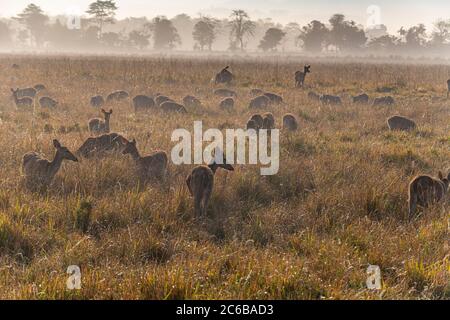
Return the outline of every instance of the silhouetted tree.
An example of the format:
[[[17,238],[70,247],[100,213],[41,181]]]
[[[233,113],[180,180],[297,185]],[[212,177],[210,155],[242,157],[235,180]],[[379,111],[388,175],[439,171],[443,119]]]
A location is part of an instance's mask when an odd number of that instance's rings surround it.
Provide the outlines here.
[[[336,48],[337,51],[342,50],[347,50],[360,48],[366,43],[367,39],[365,35],[364,30],[356,25],[355,21],[346,21],[344,15],[340,14],[336,14],[331,17],[329,21],[331,28],[329,34],[328,43]]]
[[[97,0],[89,5],[89,9],[85,12],[92,16],[98,27],[98,38],[100,38],[102,34],[104,24],[109,23],[113,23],[114,21],[115,12],[118,8],[113,0],[107,0],[103,1],[101,0]]]
[[[255,23],[251,21],[248,15],[245,11],[241,10],[233,10],[233,11],[230,17],[232,19],[230,22],[231,29],[230,33],[231,39],[230,48],[237,47],[238,44],[242,52],[245,46],[245,37],[254,35]]]
[[[49,19],[47,15],[45,15],[40,7],[34,4],[29,4],[23,11],[14,18],[27,28],[30,34],[32,39],[37,46],[40,46],[43,42],[46,31],[46,24]]]
[[[395,49],[398,44],[399,40],[397,37],[390,35],[385,35],[380,37],[374,38],[369,41],[367,45],[368,48],[375,51],[382,51],[391,52]]]
[[[418,49],[423,48],[426,44],[427,40],[426,27],[422,23],[417,25],[406,29],[402,27],[398,32],[398,33],[402,38],[403,45],[408,49]]]
[[[149,40],[150,36],[151,35],[142,30],[132,30],[128,35],[128,41],[131,46],[141,49],[141,50],[149,46],[150,42]]]
[[[324,45],[328,35],[329,31],[325,25],[321,22],[316,20],[312,20],[308,25],[303,27],[299,36],[298,37],[302,44],[303,49],[309,52],[318,52],[322,51]]]
[[[176,28],[173,25],[171,21],[164,17],[155,17],[151,23],[147,25],[153,36],[154,48],[158,50],[163,49],[172,49],[178,44],[182,44]]]
[[[265,51],[271,50],[275,50],[278,45],[279,45],[286,34],[286,33],[281,30],[277,28],[269,28],[266,32],[262,40],[260,41],[259,48]]]
[[[193,38],[196,42],[201,50],[203,51],[206,45],[210,51],[212,49],[212,45],[216,37],[216,33],[217,21],[214,19],[208,17],[204,17],[194,25],[194,30],[192,34]]]
[[[450,20],[439,20],[434,23],[434,30],[432,31],[431,38],[431,43],[433,46],[440,47],[444,45],[449,43],[450,39]]]

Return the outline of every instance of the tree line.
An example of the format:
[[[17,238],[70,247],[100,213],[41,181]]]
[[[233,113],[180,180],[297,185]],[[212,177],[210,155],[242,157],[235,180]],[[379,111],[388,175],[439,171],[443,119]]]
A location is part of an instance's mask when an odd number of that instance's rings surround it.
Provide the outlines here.
[[[395,34],[389,34],[385,25],[377,25],[367,29],[353,21],[348,19],[342,14],[335,14],[326,22],[314,20],[303,26],[295,22],[284,24],[275,23],[270,19],[252,20],[245,10],[232,10],[228,19],[219,19],[208,16],[191,17],[185,14],[180,14],[170,19],[164,16],[157,16],[152,19],[132,17],[120,20],[115,18],[118,7],[113,0],[98,0],[91,3],[82,16],[62,16],[50,17],[38,5],[30,4],[14,17],[0,20],[0,48],[24,50],[29,49],[82,51],[97,50],[146,50],[165,51],[169,50],[222,51],[241,52],[245,51],[282,52],[302,51],[315,54],[328,53],[369,53],[400,54],[404,53],[417,55],[450,53],[450,20],[440,20],[435,22],[432,30],[427,30],[424,24],[420,24],[407,28],[403,27]]]

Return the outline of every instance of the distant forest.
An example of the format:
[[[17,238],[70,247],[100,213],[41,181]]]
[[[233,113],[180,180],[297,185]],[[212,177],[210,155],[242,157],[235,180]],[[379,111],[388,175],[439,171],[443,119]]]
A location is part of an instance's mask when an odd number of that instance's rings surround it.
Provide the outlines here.
[[[388,34],[386,25],[375,25],[369,28],[365,28],[341,14],[335,14],[326,21],[314,20],[303,26],[293,21],[284,25],[273,22],[270,18],[254,20],[243,10],[231,10],[228,19],[219,19],[209,16],[191,17],[185,14],[179,14],[172,18],[157,16],[151,19],[144,17],[131,17],[119,20],[114,17],[118,9],[115,2],[110,0],[102,1],[98,0],[90,4],[84,13],[79,15],[48,16],[42,8],[34,4],[30,4],[15,16],[6,19],[0,19],[0,50],[5,51],[66,52],[165,52],[173,50],[179,51],[253,53],[251,52],[272,53],[291,53],[300,52],[304,54],[324,55],[328,54],[397,55],[420,56],[432,55],[445,57],[450,55],[450,20],[442,20],[436,21],[432,30],[427,30],[423,23],[407,28],[403,27],[395,34]]]

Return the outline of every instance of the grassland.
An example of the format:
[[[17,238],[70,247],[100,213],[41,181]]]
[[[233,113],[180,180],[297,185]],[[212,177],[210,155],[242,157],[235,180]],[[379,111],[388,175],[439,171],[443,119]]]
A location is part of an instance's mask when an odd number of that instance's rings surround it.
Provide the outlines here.
[[[413,219],[407,219],[407,186],[412,177],[420,173],[434,174],[450,168],[450,102],[445,98],[450,66],[313,61],[307,90],[293,89],[293,75],[304,63],[272,59],[223,60],[219,59],[60,57],[22,57],[2,56],[0,63],[0,299],[370,299],[450,299],[450,252],[448,226],[448,202],[428,209]],[[286,104],[271,107],[279,127],[283,113],[290,112],[298,117],[300,129],[292,135],[281,134],[281,161],[278,176],[261,177],[257,166],[237,166],[234,172],[218,171],[207,218],[194,218],[192,201],[183,181],[193,166],[170,166],[166,184],[139,188],[132,171],[133,163],[129,157],[120,155],[102,161],[84,160],[79,163],[66,163],[47,192],[40,194],[29,193],[23,186],[20,169],[22,154],[33,149],[53,158],[52,139],[56,137],[74,152],[88,136],[87,121],[100,112],[88,105],[90,96],[124,88],[133,95],[163,93],[178,100],[191,93],[203,101],[203,108],[191,109],[187,115],[133,114],[129,101],[113,105],[112,130],[138,141],[138,147],[145,155],[156,149],[171,150],[170,135],[175,128],[192,128],[194,120],[203,120],[203,127],[242,128],[252,112],[247,109],[250,88],[260,88],[283,95]],[[16,112],[9,87],[27,87],[43,82],[48,88],[47,94],[61,102],[58,111],[38,110],[33,114]],[[238,93],[236,112],[228,113],[218,110],[218,100],[212,93],[211,76],[229,63],[237,79],[232,86]],[[382,86],[392,87],[397,104],[387,107],[351,104],[349,96],[365,91],[372,97],[384,95],[376,92]],[[407,115],[418,123],[418,130],[410,133],[388,132],[386,118],[395,114]],[[343,106],[323,106],[306,98],[309,89],[322,93],[339,94],[344,100]],[[366,289],[366,269],[369,264],[380,265],[384,289],[374,292]],[[66,270],[69,265],[80,265],[82,273],[82,290],[66,290]],[[9,68],[14,62],[22,66],[18,71]],[[55,128],[51,133],[43,130],[47,124]]]

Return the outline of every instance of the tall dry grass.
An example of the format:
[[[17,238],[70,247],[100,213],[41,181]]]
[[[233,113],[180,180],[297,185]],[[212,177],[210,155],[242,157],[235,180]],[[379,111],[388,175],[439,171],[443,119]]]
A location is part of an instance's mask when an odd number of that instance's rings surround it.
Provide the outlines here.
[[[448,202],[428,209],[411,221],[407,219],[407,184],[418,173],[436,174],[438,170],[450,168],[449,102],[444,99],[450,67],[435,65],[390,65],[316,61],[306,81],[308,90],[293,89],[293,73],[304,64],[289,61],[253,59],[224,61],[209,59],[62,57],[6,57],[0,58],[0,165],[0,298],[27,299],[231,299],[386,299],[409,298],[446,299],[450,298],[449,271]],[[204,127],[242,128],[251,113],[247,108],[250,88],[259,88],[283,95],[286,104],[270,108],[279,127],[283,113],[290,112],[299,117],[300,131],[290,135],[282,134],[280,171],[277,176],[261,177],[256,166],[237,166],[235,172],[218,171],[207,218],[194,218],[192,202],[183,181],[193,166],[170,166],[167,182],[161,185],[138,186],[132,172],[133,162],[129,157],[119,155],[102,161],[84,160],[79,163],[65,163],[49,191],[34,195],[23,188],[20,168],[22,155],[29,150],[39,151],[51,158],[55,154],[51,142],[55,137],[74,152],[88,136],[87,121],[100,113],[88,105],[90,96],[124,88],[133,95],[163,93],[179,101],[187,94],[193,94],[203,101],[203,108],[191,109],[189,115],[134,114],[129,102],[113,104],[112,130],[138,141],[140,151],[145,155],[156,149],[172,150],[171,133],[176,128],[192,129],[194,120],[203,120]],[[36,110],[33,115],[15,111],[9,88],[30,86],[41,82],[48,87],[47,94],[61,102],[58,111]],[[220,112],[210,79],[213,74],[229,62],[237,79],[232,87],[238,94],[235,113]],[[376,92],[382,86],[393,87],[397,104],[389,107],[375,107],[350,104],[350,96],[365,91],[372,97],[384,95]],[[418,124],[418,130],[410,133],[388,132],[386,118],[397,113],[413,118]],[[307,99],[307,90],[340,95],[345,103],[341,106],[323,106]],[[369,264],[379,265],[382,271],[383,291],[375,292],[366,289],[366,269]],[[70,265],[80,265],[82,273],[82,290],[67,291],[65,270]],[[8,68],[13,62],[21,65],[18,72]],[[45,133],[45,125],[55,131]]]

